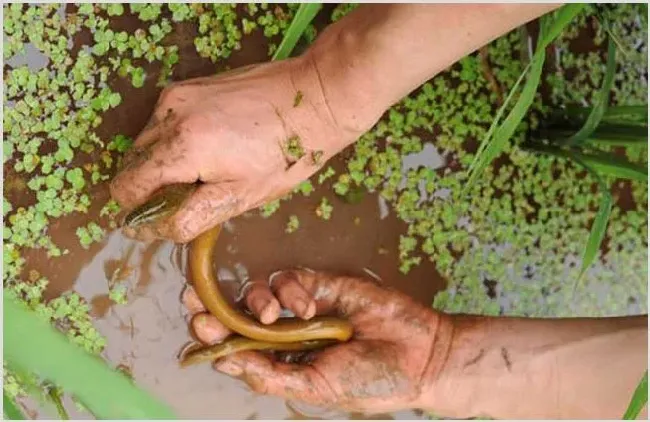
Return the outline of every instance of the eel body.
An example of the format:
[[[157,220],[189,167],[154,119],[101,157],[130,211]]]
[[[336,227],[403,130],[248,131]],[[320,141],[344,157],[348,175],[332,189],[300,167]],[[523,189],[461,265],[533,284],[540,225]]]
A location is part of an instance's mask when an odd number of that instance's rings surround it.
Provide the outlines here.
[[[281,318],[272,324],[265,325],[232,308],[219,288],[219,284],[214,271],[212,260],[215,246],[222,226],[217,225],[202,233],[189,244],[189,266],[194,288],[201,301],[208,311],[236,335],[232,335],[222,342],[214,345],[190,348],[180,356],[180,366],[186,366],[217,359],[232,353],[245,350],[263,350],[292,351],[317,349],[336,342],[343,342],[349,340],[353,333],[352,325],[347,321],[339,318],[321,316],[306,320],[298,318]],[[147,202],[134,210],[125,218],[124,224],[131,227],[154,222],[174,214],[188,195],[194,191],[193,185],[172,185],[162,189]]]

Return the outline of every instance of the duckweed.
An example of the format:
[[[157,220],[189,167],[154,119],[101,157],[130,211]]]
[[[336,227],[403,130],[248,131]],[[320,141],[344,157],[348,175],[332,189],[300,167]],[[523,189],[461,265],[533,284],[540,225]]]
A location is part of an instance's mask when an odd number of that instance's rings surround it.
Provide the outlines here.
[[[464,198],[460,195],[474,151],[493,119],[499,96],[485,73],[485,62],[477,52],[464,58],[392,107],[382,120],[356,142],[340,173],[327,165],[309,181],[301,184],[282,200],[313,193],[313,183],[326,184],[341,197],[361,189],[381,195],[408,226],[399,241],[400,271],[407,273],[428,258],[449,281],[448,288],[437,295],[433,307],[447,311],[540,316],[601,315],[647,312],[647,183],[627,181],[631,195],[629,203],[618,197],[607,228],[607,244],[593,267],[588,270],[584,286],[571,298],[570,288],[579,271],[582,248],[599,203],[594,180],[569,160],[531,153],[519,146],[555,109],[570,105],[588,106],[601,83],[605,67],[603,50],[608,30],[616,34],[626,53],[618,55],[612,105],[639,105],[647,102],[647,23],[639,17],[640,4],[619,4],[609,7],[608,29],[594,17],[597,7],[590,4],[554,43],[554,65],[545,77],[546,94],[538,94],[529,117],[518,129],[511,144]],[[50,223],[62,217],[87,213],[91,204],[90,188],[109,179],[133,141],[120,133],[105,139],[98,133],[104,114],[122,106],[123,97],[112,88],[120,78],[137,88],[150,84],[167,85],[179,60],[179,49],[169,41],[178,25],[196,25],[194,45],[198,54],[218,65],[241,48],[242,39],[259,30],[269,39],[268,53],[271,57],[299,5],[233,4],[81,4],[64,13],[60,4],[4,4],[4,91],[3,162],[5,166],[3,270],[5,293],[17,297],[91,353],[100,354],[106,341],[93,326],[86,301],[73,291],[47,302],[43,296],[49,280],[28,269],[23,253],[34,248],[53,258],[70,253],[51,240]],[[526,31],[515,30],[487,45],[487,64],[501,92],[508,92],[525,66],[528,41]],[[103,240],[107,227],[116,228],[117,203],[108,200],[101,208],[100,220],[74,228],[83,248]],[[433,143],[445,162],[442,168],[421,166],[404,171],[404,156],[422,151],[426,143]],[[43,382],[34,375],[3,370],[5,391],[12,398]],[[635,163],[647,163],[647,143],[625,149],[626,156]],[[129,14],[140,20],[139,28],[128,32],[111,23]],[[314,211],[319,218],[330,221],[334,206],[323,196]],[[38,66],[19,64],[29,48],[38,51],[46,63]],[[586,34],[593,34],[594,50],[575,52],[573,46]],[[356,3],[335,6],[330,18],[334,22],[356,8]],[[280,198],[259,208],[262,215],[268,218],[282,206]],[[117,285],[110,290],[110,298],[120,304],[126,300],[126,290]],[[289,234],[299,228],[298,217],[290,216],[285,229]],[[313,25],[303,36],[303,46],[312,42],[317,32]],[[322,157],[310,151],[314,163],[319,165]],[[610,177],[606,181],[611,187],[620,182]],[[293,104],[301,106],[298,94]]]

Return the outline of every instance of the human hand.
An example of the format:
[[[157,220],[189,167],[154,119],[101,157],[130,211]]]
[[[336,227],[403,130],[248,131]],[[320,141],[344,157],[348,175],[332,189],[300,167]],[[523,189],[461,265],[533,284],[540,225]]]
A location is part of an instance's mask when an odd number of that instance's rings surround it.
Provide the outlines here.
[[[307,270],[292,270],[278,273],[270,279],[247,282],[243,300],[252,313],[264,323],[269,324],[278,319],[282,307],[307,320],[315,315],[332,314],[348,319],[354,326],[354,338],[348,342],[307,354],[302,364],[283,361],[258,352],[240,352],[218,360],[213,367],[219,371],[243,379],[255,392],[299,400],[309,404],[362,412],[385,412],[403,409],[425,407],[424,399],[431,396],[430,391],[447,347],[435,343],[445,318],[401,293],[383,288],[371,281],[355,277],[345,277]],[[183,302],[193,316],[191,324],[196,337],[205,344],[219,343],[230,334],[229,330],[205,310],[195,292],[189,286],[183,294]]]
[[[180,210],[170,217],[142,227],[126,234],[140,239],[169,238],[182,244],[189,241],[205,230],[234,216],[282,196],[318,170],[327,160],[353,141],[374,123],[375,116],[350,115],[333,109],[331,87],[333,78],[317,69],[313,58],[307,56],[278,62],[254,65],[210,77],[197,78],[174,84],[164,90],[148,124],[134,142],[134,147],[125,158],[125,166],[111,183],[111,194],[123,208],[129,210],[145,202],[156,190],[170,184],[205,182],[182,203]]]

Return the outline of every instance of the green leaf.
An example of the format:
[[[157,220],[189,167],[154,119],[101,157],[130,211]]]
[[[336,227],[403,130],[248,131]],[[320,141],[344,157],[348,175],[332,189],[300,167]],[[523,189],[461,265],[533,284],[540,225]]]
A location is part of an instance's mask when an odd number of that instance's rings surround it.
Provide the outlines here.
[[[501,151],[524,118],[533,101],[539,85],[545,59],[545,49],[550,44],[585,6],[581,4],[569,4],[560,8],[555,14],[543,16],[540,21],[540,36],[536,50],[531,61],[526,67],[513,87],[498,112],[489,130],[478,149],[473,161],[469,168],[469,178],[463,190],[463,195],[470,189],[489,164]],[[498,122],[519,86],[526,72],[530,72],[519,98],[502,124],[497,127]]]
[[[114,92],[109,95],[108,100],[112,108],[116,107],[120,104],[122,99],[120,94],[116,92]]]
[[[140,67],[137,67],[133,69],[132,76],[132,85],[137,88],[139,88],[143,87],[146,77],[146,75],[144,69]]]
[[[283,60],[290,56],[290,55],[298,41],[305,31],[308,26],[318,13],[322,5],[321,3],[301,3],[282,41],[272,57],[273,60]]]
[[[67,181],[77,190],[81,190],[85,186],[85,182],[82,169],[80,168],[75,168],[67,171],[65,176]]]
[[[611,36],[608,45],[608,51],[606,72],[604,78],[598,97],[592,110],[582,128],[565,142],[569,145],[578,145],[584,142],[596,129],[600,123],[607,109],[609,103],[610,93],[613,84],[616,67],[616,46]]]
[[[594,169],[584,162],[574,157],[574,159],[588,171],[598,181],[599,189],[601,193],[601,200],[599,208],[593,222],[582,259],[582,264],[579,277],[574,285],[574,293],[586,270],[593,262],[600,248],[603,239],[605,235],[608,222],[613,202],[611,193],[608,187]]]
[[[106,9],[109,16],[120,16],[124,13],[124,8],[122,4],[120,3],[111,3],[107,5],[107,9]]]
[[[636,389],[625,413],[623,416],[623,420],[635,420],[647,402],[648,400],[648,374],[647,369],[645,373],[640,381]]]
[[[12,399],[8,397],[6,393],[3,393],[3,409],[4,417],[10,420],[24,420],[25,418],[20,410],[18,406]]]
[[[35,314],[11,299],[5,288],[3,300],[4,312],[4,358],[11,365],[28,368],[74,395],[81,402],[99,419],[175,419],[173,412],[164,404],[136,386],[121,373],[110,368],[99,358],[88,353],[72,343],[64,336]],[[47,350],[47,360],[43,356],[43,350]]]
[[[647,165],[643,166],[629,162],[627,159],[610,152],[605,152],[583,153],[572,150],[567,153],[571,158],[578,162],[584,163],[600,175],[605,175],[625,179],[637,180],[643,182],[647,182],[648,175],[647,170]]]

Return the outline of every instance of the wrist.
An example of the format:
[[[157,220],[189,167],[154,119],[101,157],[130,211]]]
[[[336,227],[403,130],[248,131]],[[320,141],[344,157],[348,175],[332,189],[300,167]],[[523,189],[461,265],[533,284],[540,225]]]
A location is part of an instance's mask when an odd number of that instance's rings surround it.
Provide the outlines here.
[[[377,68],[366,56],[366,31],[362,28],[351,28],[359,20],[352,16],[348,16],[341,21],[330,26],[323,32],[309,50],[300,57],[310,64],[317,77],[331,117],[348,136],[349,143],[356,141],[358,137],[370,130],[394,101],[387,91],[391,85],[382,80]]]

